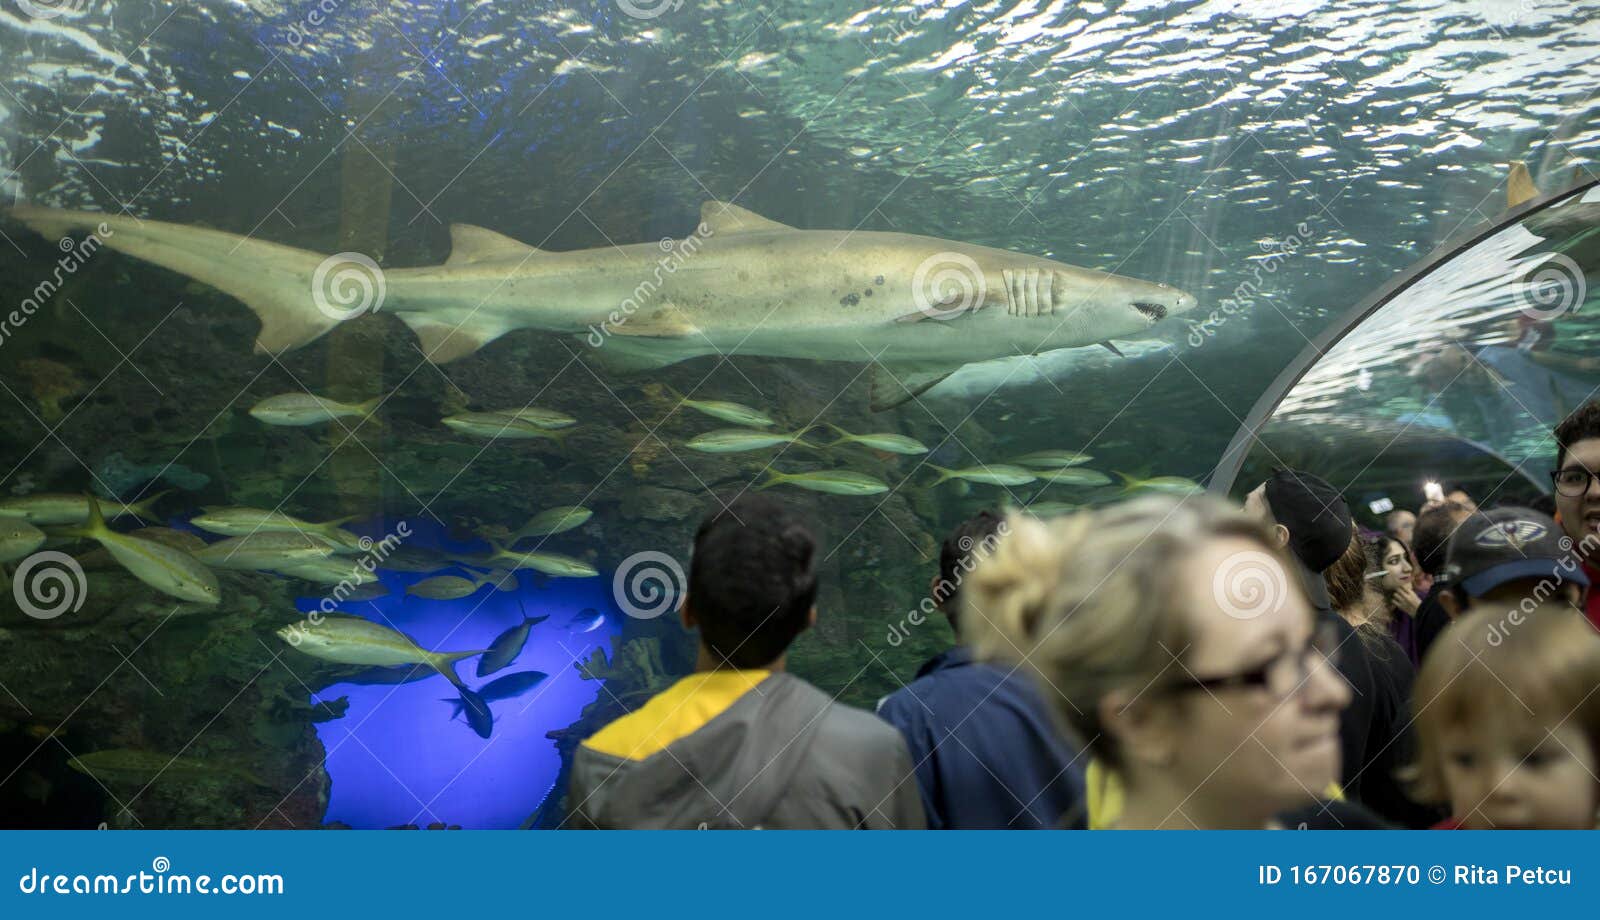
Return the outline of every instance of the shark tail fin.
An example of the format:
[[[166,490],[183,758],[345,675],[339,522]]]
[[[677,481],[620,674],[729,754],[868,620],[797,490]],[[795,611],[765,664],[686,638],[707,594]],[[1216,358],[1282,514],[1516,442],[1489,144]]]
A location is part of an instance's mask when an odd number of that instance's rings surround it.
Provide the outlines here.
[[[351,253],[329,256],[222,231],[116,215],[24,206],[11,209],[10,215],[44,236],[61,237],[75,230],[92,231],[77,247],[88,250],[90,241],[193,278],[242,301],[262,322],[254,348],[259,353],[277,354],[309,344],[348,318],[379,309],[384,288],[382,272],[369,260]]]

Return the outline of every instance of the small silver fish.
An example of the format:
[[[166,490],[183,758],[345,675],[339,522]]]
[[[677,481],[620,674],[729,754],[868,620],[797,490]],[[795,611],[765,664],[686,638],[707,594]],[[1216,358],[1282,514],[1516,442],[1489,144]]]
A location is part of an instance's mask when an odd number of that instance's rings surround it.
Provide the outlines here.
[[[1082,452],[1062,450],[1044,450],[1026,454],[1011,461],[1014,465],[1047,469],[1056,469],[1074,466],[1089,462],[1094,457]]]
[[[525,525],[513,534],[511,538],[512,545],[523,538],[538,536],[548,536],[577,528],[589,520],[593,514],[591,510],[581,506],[561,506],[546,510],[530,518]]]
[[[1046,485],[1055,484],[1079,487],[1091,487],[1102,486],[1111,484],[1111,479],[1103,473],[1095,470],[1081,467],[1073,467],[1043,472],[1042,479]]]
[[[454,600],[470,596],[485,584],[490,582],[491,578],[487,575],[474,579],[451,575],[440,575],[421,580],[408,586],[405,591],[407,595],[436,600]]]
[[[722,429],[699,435],[687,442],[686,446],[694,450],[707,453],[732,453],[754,450],[786,444],[815,449],[817,446],[803,440],[804,430],[787,434],[747,429]]]
[[[458,660],[482,654],[488,649],[457,652],[435,652],[421,648],[411,637],[392,629],[358,617],[331,615],[318,620],[306,619],[280,628],[276,633],[281,639],[303,653],[324,660],[344,664],[390,666],[421,663],[432,667],[456,685],[462,686],[453,664]]]
[[[768,480],[757,488],[764,489],[777,485],[785,484],[823,493],[854,496],[863,496],[888,492],[889,486],[881,481],[865,474],[844,470],[788,474],[772,471]]]
[[[954,470],[928,464],[929,467],[941,475],[933,485],[938,485],[950,480],[956,479],[985,484],[1004,486],[1016,486],[1035,481],[1037,477],[1029,470],[1013,465],[999,464]]]
[[[182,550],[192,555],[206,547],[206,541],[194,533],[160,526],[150,526],[129,531],[127,535],[140,539],[149,540]]]
[[[275,571],[283,567],[334,554],[337,548],[324,538],[305,533],[255,533],[230,538],[211,544],[195,554],[195,558],[214,568]]]
[[[241,536],[256,533],[310,533],[327,538],[330,542],[347,547],[354,545],[359,538],[340,527],[354,518],[347,517],[321,523],[303,521],[284,512],[244,507],[218,507],[212,506],[191,517],[189,522],[194,526],[212,533],[227,536]]]
[[[43,545],[46,539],[45,533],[24,519],[18,518],[0,518],[0,563],[11,562],[26,557]]]
[[[141,581],[157,590],[179,599],[213,606],[220,601],[220,587],[215,575],[194,556],[164,544],[116,533],[108,528],[96,500],[91,495],[88,499],[89,517],[87,524],[68,532],[74,535],[86,537],[100,543],[115,560]]]
[[[561,444],[568,433],[564,430],[554,430],[512,415],[492,412],[459,414],[441,419],[444,425],[455,431],[472,436],[494,440],[509,439],[548,439]]]
[[[840,436],[838,440],[826,446],[833,447],[848,443],[856,443],[876,450],[905,455],[917,455],[929,452],[929,448],[913,438],[894,433],[852,434],[839,426],[827,422],[827,427]]]
[[[519,409],[502,411],[500,414],[511,416],[547,429],[562,429],[576,425],[576,419],[559,412],[542,408],[529,406]]]
[[[756,409],[738,403],[723,401],[690,399],[667,386],[667,391],[684,406],[720,420],[748,427],[769,427],[776,423],[772,418]]]
[[[37,526],[84,524],[89,518],[89,498],[83,494],[41,493],[0,501],[0,517],[20,518]],[[109,521],[129,515],[152,521],[161,520],[149,510],[167,491],[161,491],[131,505],[116,501],[101,501],[100,508]]]
[[[555,553],[531,552],[523,552],[496,547],[496,551],[491,558],[512,563],[516,569],[527,568],[549,575],[560,577],[594,577],[598,575],[598,571],[584,561]]]
[[[281,566],[276,571],[281,574],[327,585],[347,584],[358,585],[370,584],[377,581],[377,575],[347,556],[323,556],[299,561]]]
[[[1119,472],[1117,476],[1122,479],[1124,493],[1153,492],[1181,496],[1201,494],[1206,490],[1192,479],[1176,476],[1161,476],[1150,478],[1138,478]]]
[[[298,427],[320,424],[346,418],[367,419],[377,425],[377,420],[371,417],[382,398],[375,398],[353,405],[302,392],[278,395],[262,400],[248,410],[248,414],[267,425]]]

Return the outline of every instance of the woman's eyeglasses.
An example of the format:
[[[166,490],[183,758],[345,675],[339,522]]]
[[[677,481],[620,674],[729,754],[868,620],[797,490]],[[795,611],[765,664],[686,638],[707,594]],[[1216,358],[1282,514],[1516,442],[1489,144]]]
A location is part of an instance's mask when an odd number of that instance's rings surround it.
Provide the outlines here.
[[[1187,676],[1173,683],[1170,688],[1174,693],[1200,689],[1211,691],[1233,688],[1264,689],[1275,697],[1286,698],[1299,693],[1319,665],[1337,668],[1340,641],[1334,623],[1319,623],[1304,647],[1287,652],[1256,668],[1236,674],[1210,677]]]
[[[1550,474],[1556,491],[1560,494],[1567,497],[1580,497],[1588,492],[1592,480],[1600,476],[1582,467],[1572,467],[1555,471]]]

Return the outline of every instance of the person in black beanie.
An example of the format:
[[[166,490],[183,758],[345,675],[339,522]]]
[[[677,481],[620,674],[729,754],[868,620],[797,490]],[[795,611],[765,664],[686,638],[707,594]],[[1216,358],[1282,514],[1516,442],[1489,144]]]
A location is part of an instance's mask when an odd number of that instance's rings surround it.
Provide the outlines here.
[[[1370,652],[1347,621],[1333,611],[1323,574],[1347,549],[1355,531],[1348,505],[1336,489],[1317,475],[1301,471],[1278,469],[1246,496],[1245,509],[1268,524],[1294,560],[1319,622],[1328,622],[1336,632],[1339,645],[1337,668],[1353,690],[1351,704],[1341,713],[1341,785],[1346,795],[1388,820],[1404,826],[1427,826],[1428,814],[1417,810],[1406,794],[1396,773],[1412,752],[1406,731],[1409,689],[1388,678],[1375,665]]]

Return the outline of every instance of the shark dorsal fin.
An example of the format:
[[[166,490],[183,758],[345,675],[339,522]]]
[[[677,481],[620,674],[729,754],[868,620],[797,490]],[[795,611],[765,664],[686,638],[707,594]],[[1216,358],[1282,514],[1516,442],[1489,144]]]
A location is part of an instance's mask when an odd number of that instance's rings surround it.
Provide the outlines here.
[[[701,223],[707,227],[712,235],[779,230],[793,230],[794,228],[763,217],[747,209],[728,203],[711,200],[703,203],[701,207]]]
[[[452,246],[451,253],[445,264],[449,266],[510,259],[521,259],[540,252],[537,248],[529,246],[502,234],[476,226],[457,223],[450,227]]]
[[[1513,208],[1538,196],[1538,191],[1525,164],[1517,162],[1512,164],[1507,183],[1507,191],[1508,207]]]

